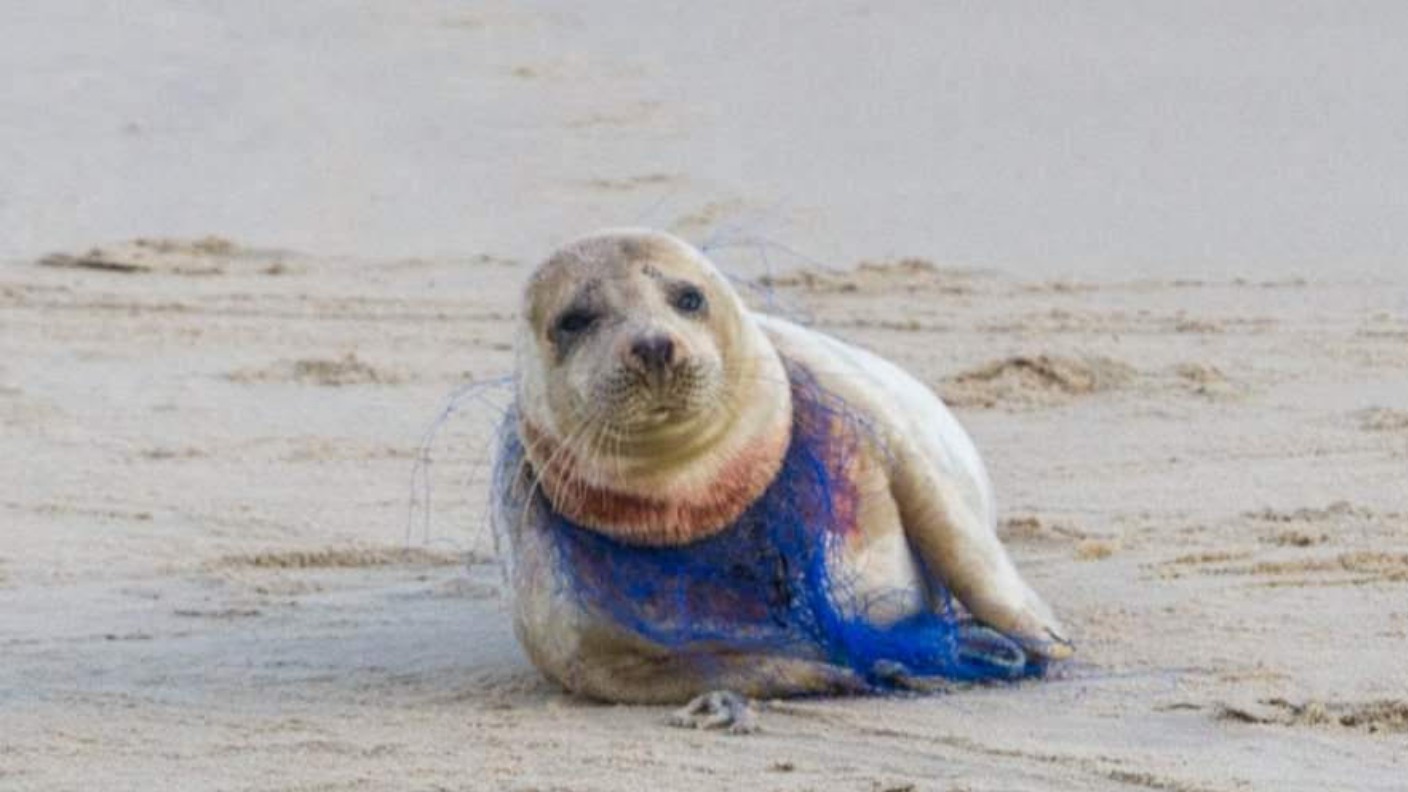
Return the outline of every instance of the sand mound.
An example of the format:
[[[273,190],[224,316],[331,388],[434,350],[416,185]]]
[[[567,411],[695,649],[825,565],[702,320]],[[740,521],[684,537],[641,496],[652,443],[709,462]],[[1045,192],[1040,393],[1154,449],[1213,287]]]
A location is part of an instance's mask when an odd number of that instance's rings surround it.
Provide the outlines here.
[[[1091,535],[1068,523],[1046,520],[1034,515],[1018,515],[1001,520],[997,528],[998,536],[1005,542],[1028,543],[1051,543],[1066,544],[1092,539]]]
[[[1330,557],[1288,561],[1269,561],[1256,563],[1244,568],[1233,568],[1226,571],[1233,573],[1259,575],[1284,575],[1311,572],[1315,573],[1346,572],[1368,574],[1387,580],[1400,581],[1408,578],[1408,554],[1367,551],[1349,552]]]
[[[1100,357],[1075,358],[1052,355],[1008,357],[959,374],[947,380],[941,389],[941,395],[948,404],[956,407],[991,408],[999,406],[1020,407],[1043,406],[1062,403],[1071,398],[1119,388],[1133,379],[1134,371],[1131,367],[1113,359]]]
[[[1328,533],[1313,533],[1293,529],[1273,534],[1262,539],[1263,542],[1283,547],[1310,547],[1330,542],[1330,537]]]
[[[332,387],[367,384],[396,384],[402,382],[402,378],[396,374],[376,368],[357,357],[355,353],[349,353],[341,358],[328,359],[312,358],[289,361],[281,361],[265,368],[240,370],[230,373],[227,378],[236,382],[287,382]]]
[[[81,254],[56,253],[41,258],[38,263],[47,267],[82,269],[131,274],[167,274],[192,276],[223,275],[236,263],[252,267],[265,274],[277,275],[289,271],[280,254],[246,249],[227,239],[215,235],[192,240],[168,238],[144,238],[102,247],[94,247]]]
[[[1375,516],[1374,512],[1366,508],[1357,506],[1347,501],[1336,501],[1323,508],[1302,508],[1291,511],[1280,511],[1268,508],[1252,512],[1247,512],[1243,515],[1257,521],[1279,523],[1315,523],[1356,519],[1361,520],[1371,519]]]
[[[1220,369],[1215,366],[1199,362],[1186,362],[1173,367],[1172,373],[1181,387],[1195,395],[1215,400],[1227,400],[1244,394],[1244,389],[1229,379]]]
[[[951,294],[970,294],[974,289],[968,281],[972,275],[961,270],[942,268],[928,260],[913,257],[881,262],[866,261],[849,270],[829,270],[807,269],[761,277],[758,282],[762,286],[772,288],[793,288],[822,293],[851,293],[874,290],[883,291],[897,289],[935,291]]]
[[[1383,408],[1370,408],[1356,413],[1362,429],[1366,431],[1382,432],[1401,431],[1408,431],[1408,411]]]
[[[1280,698],[1272,698],[1252,703],[1219,705],[1217,712],[1217,719],[1252,724],[1271,724],[1287,726],[1310,726],[1337,727],[1377,733],[1383,732],[1396,733],[1408,732],[1408,701],[1384,700],[1354,703],[1310,701],[1299,704]]]
[[[1160,565],[1161,576],[1168,578],[1184,577],[1188,573],[1216,577],[1240,577],[1257,579],[1252,584],[1276,588],[1297,587],[1352,586],[1408,583],[1408,553],[1363,550],[1307,557],[1282,553],[1275,560],[1254,560],[1254,554],[1246,551],[1201,553],[1181,556]],[[1281,542],[1274,539],[1269,543],[1288,548],[1303,548],[1323,544],[1322,537],[1309,536],[1304,543],[1294,540]]]
[[[302,569],[357,568],[403,565],[420,565],[443,566],[463,564],[467,560],[465,554],[406,547],[353,547],[320,548],[301,550],[273,551],[227,556],[216,562],[215,566],[266,569]]]

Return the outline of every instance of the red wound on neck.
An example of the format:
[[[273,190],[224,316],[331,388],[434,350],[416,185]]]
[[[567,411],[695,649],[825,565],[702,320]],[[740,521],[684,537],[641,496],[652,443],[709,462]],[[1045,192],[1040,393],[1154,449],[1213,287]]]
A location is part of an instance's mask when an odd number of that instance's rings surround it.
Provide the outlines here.
[[[754,440],[733,456],[706,485],[689,492],[667,492],[649,496],[614,489],[587,482],[576,475],[578,459],[526,419],[520,423],[525,445],[550,462],[539,472],[542,490],[555,510],[572,521],[626,543],[653,546],[678,546],[713,536],[730,525],[768,488],[778,471],[790,437],[787,430]]]

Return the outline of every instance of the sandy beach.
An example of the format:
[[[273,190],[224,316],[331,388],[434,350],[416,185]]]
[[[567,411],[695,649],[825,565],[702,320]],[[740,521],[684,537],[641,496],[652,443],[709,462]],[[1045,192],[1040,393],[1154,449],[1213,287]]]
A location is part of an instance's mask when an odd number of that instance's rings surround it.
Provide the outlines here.
[[[0,9],[8,71],[31,76],[0,95],[0,790],[858,790],[862,792],[1057,790],[1405,790],[1408,773],[1408,233],[1402,97],[1404,13],[1391,6],[1108,3],[1040,18],[1034,4],[935,10],[928,4],[782,4],[764,20],[746,5],[609,3],[590,13],[553,4],[303,3],[260,11],[142,1],[115,7],[71,1]],[[740,737],[667,728],[663,708],[599,705],[567,697],[537,675],[515,645],[484,505],[492,429],[510,394],[514,316],[523,279],[555,243],[605,224],[665,227],[708,247],[755,304],[887,355],[946,397],[983,452],[999,496],[1003,541],[1071,630],[1079,654],[1043,680],[929,696],[763,702],[761,734]]]

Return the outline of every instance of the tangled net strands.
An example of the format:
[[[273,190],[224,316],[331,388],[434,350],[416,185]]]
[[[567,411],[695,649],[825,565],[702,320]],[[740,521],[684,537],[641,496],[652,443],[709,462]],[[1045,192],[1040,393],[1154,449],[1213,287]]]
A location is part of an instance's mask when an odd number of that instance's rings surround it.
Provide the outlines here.
[[[930,607],[894,623],[875,623],[866,617],[881,602],[858,594],[832,563],[847,535],[856,530],[858,494],[846,471],[864,443],[876,442],[860,418],[798,366],[790,366],[794,415],[791,441],[778,476],[762,496],[734,524],[715,536],[678,547],[645,547],[626,544],[576,524],[554,511],[538,488],[518,486],[527,464],[512,412],[503,420],[493,496],[504,500],[503,515],[530,515],[522,530],[546,530],[556,557],[556,577],[564,595],[575,598],[580,606],[657,645],[684,652],[699,648],[702,654],[724,652],[817,660],[851,671],[875,690],[914,689],[914,679],[973,681],[1021,678],[1043,674],[1044,665],[1031,660],[1016,642],[970,619],[940,584],[933,582]],[[517,526],[497,525],[498,534],[511,533]]]
[[[440,410],[423,432],[417,447],[411,472],[410,493],[407,504],[404,546],[409,549],[416,541],[415,533],[420,533],[419,544],[426,547],[434,543],[448,543],[458,550],[465,550],[457,542],[441,537],[432,537],[433,493],[432,470],[435,460],[433,453],[435,442],[447,424],[469,404],[474,404],[502,419],[511,412],[506,405],[512,401],[514,377],[507,375],[488,379],[472,381],[457,386],[446,398]],[[484,460],[482,455],[463,483],[467,486],[483,466]],[[487,522],[490,510],[486,508],[483,517]]]

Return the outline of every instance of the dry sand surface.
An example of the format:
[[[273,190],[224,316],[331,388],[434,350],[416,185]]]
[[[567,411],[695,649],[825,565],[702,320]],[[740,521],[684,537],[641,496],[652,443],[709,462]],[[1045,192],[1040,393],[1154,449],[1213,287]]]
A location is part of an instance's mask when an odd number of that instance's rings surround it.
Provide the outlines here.
[[[486,248],[522,257],[595,226],[692,217],[695,230],[760,216],[779,237],[840,262],[928,251],[1013,271],[1219,277],[1231,264],[1239,275],[1401,272],[1408,257],[1408,91],[1408,6],[1398,0],[1128,0],[941,2],[931,0],[310,0],[259,2],[202,0],[9,0],[0,8],[0,95],[0,261],[78,245],[155,234],[197,236],[216,231],[251,244],[376,256],[461,254]]]
[[[803,701],[766,707],[760,736],[740,737],[667,729],[662,708],[602,706],[571,699],[538,678],[515,647],[483,514],[486,443],[503,390],[471,391],[428,444],[431,509],[408,512],[422,433],[457,385],[510,371],[511,313],[528,263],[485,254],[459,260],[317,258],[208,239],[108,246],[0,268],[0,655],[0,788],[19,790],[777,789],[782,790],[1402,790],[1408,773],[1408,489],[1408,282],[1222,280],[1039,281],[903,258],[763,277],[757,300],[895,358],[948,397],[985,451],[1003,506],[1002,532],[1025,572],[1070,624],[1081,653],[1046,680],[925,697]]]

